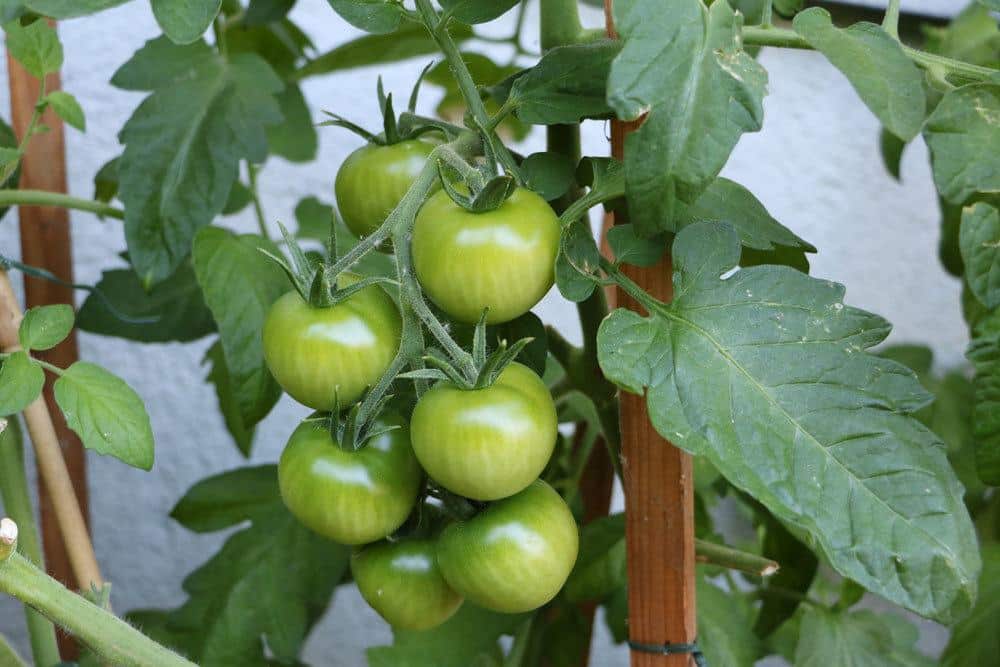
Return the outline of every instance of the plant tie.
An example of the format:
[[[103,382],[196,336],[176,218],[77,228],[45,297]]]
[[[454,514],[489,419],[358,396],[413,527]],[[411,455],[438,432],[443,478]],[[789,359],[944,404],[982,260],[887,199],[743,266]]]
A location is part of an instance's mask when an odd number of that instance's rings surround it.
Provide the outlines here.
[[[696,642],[686,643],[672,643],[668,642],[661,644],[639,642],[630,639],[627,643],[630,649],[646,653],[665,655],[682,654],[686,653],[690,654],[694,660],[697,667],[707,667],[708,663]]]

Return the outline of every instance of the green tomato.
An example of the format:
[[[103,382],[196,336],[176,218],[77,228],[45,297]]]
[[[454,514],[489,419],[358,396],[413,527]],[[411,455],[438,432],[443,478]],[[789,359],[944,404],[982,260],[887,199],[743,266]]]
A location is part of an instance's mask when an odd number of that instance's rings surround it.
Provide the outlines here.
[[[376,541],[389,535],[401,526],[414,507],[422,480],[422,472],[413,454],[408,431],[401,417],[389,416],[376,421],[376,427],[390,424],[399,427],[371,438],[358,451],[346,451],[335,442],[321,418],[306,419],[293,433],[280,458],[278,469],[279,486],[284,502],[292,514],[310,529],[341,544],[356,545]]]
[[[405,540],[400,542],[381,542],[358,551],[351,557],[351,573],[364,599],[393,627],[410,630],[427,630],[443,623],[455,613],[464,599],[445,582],[438,567],[435,540]]]
[[[335,195],[339,211],[347,227],[360,239],[379,228],[399,202],[417,177],[435,146],[430,142],[418,139],[413,139],[386,146],[369,144],[351,153],[338,171],[335,181]]]
[[[513,320],[531,309],[551,288],[554,278],[554,265],[560,241],[560,221],[545,200],[530,190],[519,188],[498,209],[481,213],[471,213],[452,201],[444,190],[432,195],[417,214],[412,236],[412,250],[415,272],[424,290],[433,302],[455,320],[472,324],[478,322],[484,308],[488,308],[487,323],[496,324]]]
[[[551,457],[557,437],[558,420],[553,400],[543,381],[530,369],[517,362],[506,367],[491,387],[475,390],[466,390],[447,382],[437,384],[422,396],[414,409],[411,420],[412,441],[417,458],[430,476],[448,490],[465,497],[480,500],[494,500],[510,496],[525,488],[542,472]]]
[[[334,409],[335,393],[341,408],[354,402],[385,373],[399,348],[402,328],[401,318],[394,302],[378,285],[372,285],[331,307],[315,308],[306,303],[297,292],[292,291],[279,298],[271,307],[263,326],[263,345],[267,365],[279,385],[297,401],[313,409],[328,411]],[[338,281],[343,288],[360,280],[355,275],[343,274]]]
[[[576,561],[579,543],[577,525],[567,505],[553,488],[541,480],[537,480],[515,496],[494,503],[474,518],[448,526],[441,534],[438,544],[438,563],[444,578],[454,590],[476,604],[502,613],[521,613],[540,607],[555,597],[566,581]]]

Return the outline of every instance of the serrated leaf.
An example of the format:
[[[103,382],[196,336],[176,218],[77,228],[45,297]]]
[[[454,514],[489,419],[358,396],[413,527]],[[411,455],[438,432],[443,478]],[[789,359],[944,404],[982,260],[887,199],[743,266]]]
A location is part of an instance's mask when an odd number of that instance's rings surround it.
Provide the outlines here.
[[[248,457],[252,448],[255,431],[254,427],[246,425],[236,396],[234,392],[233,381],[227,367],[223,350],[218,340],[207,351],[203,361],[212,364],[206,380],[213,384],[219,405],[226,427],[237,447],[244,456]]]
[[[54,384],[55,399],[66,419],[67,424],[80,438],[84,446],[101,454],[113,456],[134,467],[149,470],[153,467],[154,451],[153,436],[148,415],[140,397],[121,379],[99,366],[88,362],[78,361],[67,368]]]
[[[1000,306],[1000,212],[994,207],[982,201],[963,208],[959,237],[959,245],[965,268],[966,281],[974,295],[986,306],[991,309]]]
[[[74,96],[64,91],[54,91],[45,96],[45,100],[62,120],[73,127],[81,131],[85,131],[86,125],[84,113],[78,102]]]
[[[440,3],[443,9],[450,10],[452,16],[462,23],[473,24],[483,23],[496,19],[518,4],[519,0],[441,0]]]
[[[25,27],[18,21],[12,21],[4,25],[7,48],[12,57],[20,63],[33,76],[40,79],[46,75],[59,71],[63,61],[63,50],[56,31],[43,20],[36,20]]]
[[[2,361],[0,368],[0,418],[21,412],[40,395],[44,385],[45,376],[43,370],[37,364],[33,363],[27,353],[23,351],[16,351]]]
[[[726,2],[714,2],[708,10],[700,0],[618,0],[613,6],[615,26],[625,42],[622,50],[612,64],[608,84],[608,102],[621,120],[632,120],[649,113],[641,128],[627,137],[625,145],[627,187],[631,218],[645,236],[668,230],[678,201],[692,203],[718,174],[742,133],[760,130],[763,116],[762,102],[767,82],[766,71],[739,47],[736,15]]]
[[[189,44],[199,39],[212,23],[218,13],[221,6],[221,0],[151,0],[152,9],[158,24],[169,39],[177,44]]]
[[[537,193],[548,201],[553,201],[568,192],[573,183],[576,165],[563,154],[551,152],[539,152],[528,155],[520,165],[521,175],[527,187]]]
[[[172,275],[147,292],[132,269],[115,269],[104,271],[96,286],[103,298],[92,292],[84,302],[77,316],[77,326],[87,332],[145,342],[190,341],[199,339],[215,330],[215,323],[206,305],[190,262],[184,262]],[[105,300],[109,300],[117,311],[133,318],[159,318],[153,323],[135,323],[121,320],[108,306]]]
[[[739,591],[731,594],[724,591],[700,576],[696,583],[697,604],[698,640],[708,664],[736,667],[751,667],[763,654],[762,645],[752,631],[752,621],[756,612],[749,600]]]
[[[513,633],[526,616],[522,614],[502,614],[482,609],[466,601],[455,615],[443,624],[427,632],[395,630],[393,645],[370,648],[366,651],[370,667],[469,667],[482,653],[494,651],[500,636]]]
[[[903,141],[908,141],[918,134],[924,119],[926,104],[923,86],[923,74],[905,53],[901,45],[879,26],[871,23],[859,22],[845,29],[835,28],[828,10],[814,7],[797,14],[793,20],[794,29],[846,76],[864,103],[891,133]]]
[[[929,667],[935,663],[917,651],[914,645],[919,636],[918,630],[908,621],[892,614],[880,614],[867,610],[850,613],[833,611],[819,606],[807,608],[802,617],[794,664],[798,667],[827,667],[831,665],[850,665],[858,667]]]
[[[814,279],[786,267],[761,266],[732,272],[740,257],[739,237],[731,226],[703,222],[683,229],[674,241],[674,300],[646,317],[624,310],[614,311],[601,325],[598,338],[599,362],[607,378],[634,393],[646,393],[651,422],[660,434],[673,439],[674,431],[692,429],[701,437],[677,443],[709,459],[730,482],[759,500],[779,519],[799,532],[837,571],[898,604],[946,623],[961,617],[971,607],[979,565],[974,529],[962,502],[962,489],[946,459],[943,442],[910,415],[931,399],[908,368],[864,352],[887,336],[890,325],[877,316],[842,304],[843,288],[835,283]]]
[[[965,667],[973,665],[988,665],[995,661],[1000,652],[1000,634],[996,631],[1000,624],[1000,545],[994,543],[985,545],[982,550],[983,569],[979,582],[980,593],[976,605],[968,616],[952,628],[951,637],[941,658],[941,666],[946,667]]]
[[[74,314],[72,306],[65,304],[55,304],[35,307],[25,312],[18,331],[18,336],[21,347],[27,350],[48,350],[62,342],[71,332],[74,322]]]
[[[41,15],[57,19],[74,18],[91,14],[123,4],[130,0],[27,0],[23,3],[27,8]]]
[[[947,92],[925,123],[923,135],[930,151],[935,183],[940,194],[951,203],[961,204],[974,193],[1000,193],[1000,85],[987,83],[962,86]]]
[[[612,40],[601,40],[584,44],[556,47],[546,52],[535,66],[513,80],[507,102],[514,105],[518,117],[525,122],[545,125],[575,123],[587,118],[606,118],[612,113],[605,98],[610,64],[620,51],[619,42]]]
[[[190,251],[193,235],[222,211],[238,171],[238,160],[264,161],[267,148],[265,127],[282,120],[275,95],[283,85],[266,62],[254,54],[240,53],[226,61],[201,41],[178,47],[162,37],[148,43],[114,74],[112,81],[116,86],[131,90],[153,90],[132,115],[118,137],[126,147],[121,157],[119,197],[125,206],[126,239],[133,264],[144,283],[153,284],[168,277]]]
[[[276,255],[281,251],[272,243],[256,235],[239,236],[217,227],[205,227],[195,238],[192,258],[196,276],[204,295],[205,301],[217,324],[234,395],[245,427],[252,427],[269,412],[280,395],[280,390],[265,365],[260,331],[271,304],[291,287],[282,270],[264,256],[259,249],[263,248]]]
[[[281,663],[294,662],[309,630],[328,605],[333,589],[346,572],[350,551],[307,530],[284,508],[278,491],[276,465],[231,471],[196,484],[174,509],[199,530],[209,530],[238,516],[251,521],[251,526],[230,536],[219,552],[184,580],[184,589],[190,597],[183,606],[170,614],[166,629],[184,637],[194,653],[188,656],[201,665],[237,665],[252,667],[269,665],[263,647]],[[249,482],[257,493],[251,496],[244,485]]]
[[[327,0],[331,7],[350,24],[367,32],[378,34],[390,33],[396,30],[399,26],[403,16],[403,8],[401,4],[390,0]]]

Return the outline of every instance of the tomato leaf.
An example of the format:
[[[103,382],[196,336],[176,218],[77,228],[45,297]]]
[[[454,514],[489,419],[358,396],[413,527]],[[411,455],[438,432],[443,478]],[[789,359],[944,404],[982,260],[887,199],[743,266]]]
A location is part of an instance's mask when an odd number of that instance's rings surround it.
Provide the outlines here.
[[[48,350],[62,342],[71,332],[74,321],[74,314],[72,306],[65,304],[54,304],[56,305],[37,306],[26,311],[18,331],[18,336],[21,347],[27,350]]]
[[[806,609],[802,616],[794,663],[798,667],[826,667],[830,665],[855,665],[859,667],[929,667],[935,663],[915,649],[914,645],[919,637],[919,630],[908,621],[894,614],[880,614],[867,610],[850,613],[834,611],[820,606],[814,606]]]
[[[570,301],[579,302],[587,299],[599,283],[597,272],[600,262],[600,253],[594,240],[589,224],[583,220],[578,220],[564,227],[560,241],[560,247],[555,266],[555,280],[561,295]]]
[[[696,580],[698,640],[709,665],[753,665],[763,654],[763,647],[752,630],[755,611],[750,600],[740,591],[729,593],[714,585],[703,577]]]
[[[170,514],[188,528],[200,532],[213,531],[250,520],[250,526],[230,536],[218,553],[184,580],[184,589],[190,597],[182,607],[167,614],[164,624],[166,631],[191,653],[188,657],[203,665],[234,665],[261,667],[270,664],[264,654],[265,647],[282,664],[294,663],[308,632],[328,605],[331,594],[347,569],[350,549],[320,537],[298,523],[281,502],[275,465],[229,471],[203,480],[190,489]]]
[[[565,585],[564,592],[569,601],[574,602],[604,599],[627,582],[625,536],[625,518],[623,513],[617,513],[590,522],[581,528],[579,552],[576,563]]]
[[[827,10],[820,8],[811,8],[796,15],[793,23],[795,30],[846,76],[862,100],[890,132],[903,141],[909,141],[919,133],[924,119],[926,101],[923,86],[923,74],[904,52],[902,46],[879,26],[871,23],[859,22],[845,29],[835,27]]]
[[[240,53],[225,61],[201,41],[178,47],[162,37],[148,43],[115,73],[111,83],[126,90],[152,90],[126,123],[118,138],[126,145],[119,166],[120,184],[119,197],[125,206],[126,239],[133,264],[144,284],[155,284],[170,275],[189,252],[194,233],[222,211],[237,174],[238,160],[264,161],[267,151],[265,127],[282,120],[276,97],[283,85],[266,62],[254,54]]]
[[[267,130],[267,142],[271,153],[283,157],[291,162],[298,163],[312,161],[316,156],[318,145],[318,136],[311,116],[311,112],[299,86],[289,83],[277,98],[284,120],[280,124],[269,126]]]
[[[496,19],[518,4],[519,0],[440,0],[441,7],[446,10],[450,10],[453,17],[462,23],[471,24],[483,23]]]
[[[110,160],[101,166],[95,175],[93,180],[94,184],[94,199],[104,202],[109,202],[116,197],[118,190],[119,179],[118,175],[119,157],[115,157]]]
[[[67,424],[80,438],[84,446],[101,454],[113,456],[134,467],[149,470],[153,467],[154,451],[153,436],[149,418],[141,398],[122,380],[101,367],[91,363],[79,361],[67,368],[54,384],[55,399],[66,419]]]
[[[345,20],[352,25],[367,32],[378,34],[390,33],[396,30],[399,26],[403,16],[403,8],[401,4],[392,0],[327,0],[331,7]]]
[[[6,44],[11,56],[36,78],[41,78],[48,74],[59,71],[63,61],[63,50],[56,31],[43,20],[36,20],[25,27],[15,20],[3,25],[6,36]]]
[[[996,67],[1000,66],[1000,27],[987,8],[980,4],[971,3],[945,26],[923,25],[922,30],[926,37],[924,49],[929,52],[957,59],[965,62],[983,66]]]
[[[931,400],[908,368],[864,352],[887,336],[890,327],[882,318],[842,304],[843,288],[833,282],[817,280],[786,267],[762,266],[732,272],[740,257],[739,235],[728,225],[701,223],[684,228],[676,237],[673,250],[675,299],[646,317],[619,308],[602,323],[598,337],[599,362],[607,377],[632,393],[646,393],[651,421],[658,432],[695,454],[706,456],[732,484],[752,495],[785,524],[802,533],[837,571],[896,603],[945,623],[959,618],[971,608],[979,562],[972,525],[962,501],[962,489],[946,459],[942,441],[910,415]],[[675,437],[691,430],[699,436],[692,439]],[[871,456],[872,451],[892,452],[891,456]]]
[[[217,227],[205,227],[195,238],[193,256],[195,273],[204,295],[205,301],[217,324],[235,399],[245,427],[253,426],[267,414],[280,396],[280,390],[265,365],[260,331],[271,304],[291,287],[281,269],[265,257],[258,249],[263,248],[276,255],[281,253],[274,244],[256,235],[239,236]]]
[[[73,127],[81,131],[85,131],[86,125],[84,113],[78,102],[74,96],[64,91],[53,91],[44,98],[45,101],[62,120]]]
[[[907,144],[885,128],[882,128],[880,135],[880,151],[884,165],[891,176],[899,182],[901,179],[901,163],[902,155]]]
[[[166,36],[176,44],[189,44],[199,39],[212,23],[219,11],[222,0],[151,0],[152,10],[157,21]]]
[[[606,90],[611,63],[620,50],[618,42],[611,40],[600,40],[595,42],[554,48],[546,52],[535,66],[513,79],[507,102],[515,106],[518,117],[525,122],[536,124],[576,123],[583,119],[608,117],[611,111],[606,100]]]
[[[627,137],[625,144],[627,190],[632,221],[644,236],[670,229],[677,201],[692,203],[715,178],[743,132],[760,130],[763,116],[762,102],[767,79],[765,70],[740,48],[737,38],[736,15],[726,2],[714,2],[709,9],[699,0],[617,0],[613,7],[615,24],[625,44],[611,66],[607,90],[607,101],[621,120],[632,120],[649,113],[643,125]]]
[[[980,593],[976,605],[968,616],[952,628],[951,637],[941,659],[942,667],[964,667],[970,665],[987,665],[996,660],[996,656],[1000,654],[1000,636],[995,629],[1000,626],[1000,545],[994,543],[984,545],[982,551],[983,569],[979,582]]]
[[[227,367],[223,349],[217,340],[206,353],[202,363],[210,363],[211,367],[206,380],[214,386],[219,405],[226,427],[240,451],[245,457],[249,457],[252,448],[255,431],[253,425],[247,425],[244,421],[243,415],[233,387],[233,380]]]
[[[664,235],[647,238],[637,235],[634,225],[628,224],[622,224],[611,227],[607,232],[607,239],[613,253],[616,262],[632,264],[638,266],[647,267],[655,265],[662,256],[669,244],[669,238]]]
[[[42,15],[57,19],[74,18],[91,14],[123,4],[130,0],[28,0],[23,3],[28,9]]]
[[[973,338],[966,353],[975,368],[973,413],[972,420],[975,439],[975,458],[979,479],[992,486],[1000,486],[1000,316],[1000,310],[994,310],[992,316],[973,328]]]
[[[289,12],[295,4],[295,0],[250,0],[244,18],[247,25],[255,26],[278,21],[286,17]]]
[[[44,385],[45,376],[43,370],[31,360],[27,353],[23,351],[13,353],[2,361],[0,368],[0,417],[20,413],[40,395]]]
[[[941,196],[953,203],[961,204],[975,192],[1000,193],[1000,85],[987,83],[964,86],[948,91],[924,125],[923,136],[930,150],[934,179]]]
[[[779,591],[794,591],[806,595],[813,581],[818,568],[818,560],[813,552],[767,511],[757,513],[759,526],[764,532],[761,548],[761,554],[776,561],[782,565],[776,574],[763,579],[761,586],[764,592],[769,588]],[[754,632],[757,636],[765,638],[772,634],[781,624],[794,615],[802,602],[793,596],[769,595],[765,594],[753,626]]]
[[[573,183],[576,166],[565,156],[559,153],[547,152],[540,152],[529,155],[520,165],[521,173],[526,185],[548,201],[553,201],[568,192]]]
[[[390,646],[368,648],[367,655],[370,667],[428,667],[465,667],[476,664],[477,658],[484,653],[491,654],[496,651],[497,641],[502,635],[513,633],[525,618],[525,614],[503,614],[482,609],[466,601],[455,615],[442,625],[427,631],[414,631],[394,630],[394,643]]]
[[[130,269],[115,269],[104,271],[96,286],[103,298],[92,292],[84,302],[77,316],[77,324],[80,329],[93,333],[144,342],[190,341],[199,339],[215,330],[215,323],[206,305],[190,262],[185,261],[171,276],[148,291],[144,289],[134,271]],[[109,307],[105,299],[110,302],[116,311],[137,319],[157,318],[154,323],[129,322],[121,319]]]
[[[979,202],[963,209],[959,237],[959,245],[966,272],[966,280],[973,294],[986,306],[991,309],[1000,306],[1000,210],[986,203]]]

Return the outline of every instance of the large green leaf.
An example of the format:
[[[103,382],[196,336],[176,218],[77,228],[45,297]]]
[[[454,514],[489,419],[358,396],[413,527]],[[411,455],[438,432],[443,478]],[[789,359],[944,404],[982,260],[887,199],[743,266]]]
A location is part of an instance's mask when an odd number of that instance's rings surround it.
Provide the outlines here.
[[[367,654],[369,667],[470,667],[483,653],[490,654],[496,652],[497,641],[501,635],[513,633],[526,616],[522,614],[502,614],[482,609],[466,601],[455,615],[445,623],[429,631],[415,631],[395,630],[393,645],[369,648]]]
[[[101,367],[88,362],[78,361],[65,370],[54,384],[55,399],[69,426],[80,438],[84,446],[99,453],[115,457],[130,465],[147,470],[152,468],[154,457],[153,436],[148,414],[140,397],[122,380]]]
[[[77,316],[77,324],[80,329],[94,333],[144,342],[191,341],[203,337],[216,329],[211,313],[207,308],[190,262],[186,261],[168,278],[147,292],[132,269],[115,269],[104,271],[96,287],[101,294],[91,293],[84,302]],[[120,313],[136,319],[156,318],[155,323],[124,321],[108,307],[108,302]]]
[[[451,11],[452,16],[460,22],[473,24],[486,22],[496,19],[518,4],[519,0],[439,0],[442,8]]]
[[[802,617],[798,644],[796,648],[794,664],[798,667],[828,667],[832,665],[859,667],[929,667],[935,663],[917,651],[914,645],[919,635],[918,630],[909,621],[892,614],[880,614],[867,610],[850,613],[843,611],[834,611],[817,606],[808,608]]]
[[[838,572],[897,603],[946,623],[961,617],[972,605],[979,562],[972,524],[962,503],[962,489],[947,461],[944,446],[935,435],[910,415],[931,399],[908,368],[864,352],[887,336],[890,325],[879,317],[843,304],[843,286],[815,279],[785,267],[761,266],[732,272],[740,257],[739,235],[729,226],[702,222],[679,232],[673,248],[675,300],[645,316],[617,309],[600,326],[598,341],[599,361],[607,377],[633,393],[646,392],[651,421],[659,433],[711,461],[729,481],[761,501],[776,517],[799,532]],[[674,437],[693,430],[697,438]]]
[[[625,44],[612,64],[608,84],[608,102],[620,119],[635,119],[648,112],[644,126],[627,137],[625,146],[627,187],[632,221],[646,234],[669,230],[678,200],[691,204],[716,177],[742,133],[761,129],[766,81],[766,71],[739,47],[735,12],[724,2],[714,2],[708,10],[700,0],[621,0],[614,2],[614,22]]]
[[[74,18],[91,14],[123,4],[130,0],[25,0],[24,5],[31,10],[42,15],[58,19]]]
[[[269,65],[255,54],[241,53],[226,61],[201,41],[178,47],[162,37],[148,43],[114,74],[112,84],[128,90],[152,90],[126,123],[118,138],[126,145],[119,164],[120,186],[118,196],[125,206],[126,237],[133,265],[145,284],[155,284],[170,275],[190,252],[192,236],[223,210],[242,158],[261,163],[268,154],[265,127],[282,120],[275,94],[284,87]]]
[[[984,202],[979,202],[963,209],[959,238],[959,245],[966,272],[966,279],[972,292],[981,302],[989,308],[1000,306],[1000,210]]]
[[[282,270],[259,251],[261,247],[278,256],[280,252],[274,244],[256,235],[239,236],[218,227],[207,227],[199,232],[194,241],[193,259],[196,276],[218,327],[232,391],[246,427],[252,427],[269,412],[280,395],[280,390],[265,365],[260,333],[270,305],[290,287]]]
[[[212,23],[218,13],[221,6],[222,0],[151,0],[152,10],[157,21],[166,36],[178,44],[189,44],[200,38]]]
[[[229,471],[197,483],[175,507],[171,515],[193,531],[216,530],[249,520],[250,526],[231,536],[216,555],[185,579],[184,589],[190,597],[184,605],[170,614],[165,627],[183,638],[193,655],[188,656],[204,667],[256,667],[270,664],[264,656],[265,643],[269,653],[284,664],[293,663],[310,628],[328,606],[332,591],[347,570],[350,550],[314,534],[298,523],[281,503],[275,465]]]
[[[44,386],[45,377],[42,368],[32,361],[25,351],[17,351],[2,360],[0,367],[0,416],[6,416],[21,412],[39,396]]]
[[[793,22],[795,30],[815,48],[824,54],[831,63],[846,76],[863,101],[889,131],[902,140],[908,141],[918,134],[923,123],[926,104],[923,86],[923,74],[904,52],[902,46],[879,26],[871,23],[859,22],[845,29],[835,27],[827,10],[820,8],[811,8],[796,15]]]
[[[515,107],[519,118],[531,124],[562,124],[575,123],[587,118],[602,118],[610,114],[606,96],[609,68],[621,48],[617,41],[602,40],[594,42],[554,48],[545,53],[536,65],[514,79],[507,102]]]
[[[403,16],[403,8],[402,4],[393,0],[327,0],[331,7],[350,24],[367,32],[380,34],[393,32],[399,26]]]
[[[979,582],[979,595],[978,600],[970,615],[957,624],[952,630],[951,637],[941,659],[941,664],[945,667],[963,667],[994,664],[1000,653],[1000,632],[996,632],[1000,625],[1000,545],[995,543],[984,546],[982,551],[983,567]]]
[[[929,52],[950,57],[974,64],[996,68],[1000,66],[1000,27],[987,8],[977,3],[971,3],[954,18],[948,25],[940,27],[925,24],[922,29],[927,38],[924,47]]]
[[[950,202],[961,204],[974,193],[1000,193],[1000,85],[987,83],[964,86],[948,91],[926,122],[923,135],[930,150],[935,183],[940,194]]]
[[[697,608],[698,640],[709,665],[731,667],[752,667],[763,653],[761,644],[752,630],[755,611],[750,600],[739,591],[732,594],[726,592],[700,577],[697,581]]]

